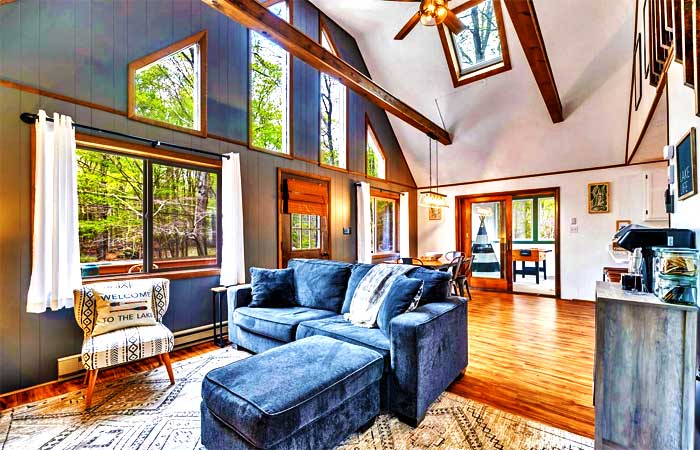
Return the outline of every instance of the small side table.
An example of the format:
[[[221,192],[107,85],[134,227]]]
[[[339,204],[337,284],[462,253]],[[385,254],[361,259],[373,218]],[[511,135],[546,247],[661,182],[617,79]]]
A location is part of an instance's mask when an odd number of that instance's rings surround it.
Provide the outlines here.
[[[223,331],[223,317],[224,313],[223,309],[222,298],[227,292],[227,288],[222,286],[211,288],[212,294],[213,318],[213,341],[215,345],[222,348],[227,345]]]

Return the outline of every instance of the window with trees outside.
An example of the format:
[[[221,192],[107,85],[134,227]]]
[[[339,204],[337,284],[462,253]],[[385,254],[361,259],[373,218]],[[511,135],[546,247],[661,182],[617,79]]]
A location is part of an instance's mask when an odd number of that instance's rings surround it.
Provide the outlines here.
[[[178,165],[156,159],[144,158],[79,147],[77,151],[80,255],[84,276],[104,276],[174,269],[211,267],[217,265],[219,224],[218,202],[220,189],[218,170]]]
[[[293,213],[291,217],[292,245],[292,250],[311,250],[320,248],[321,244],[321,217],[316,215],[299,214]]]
[[[371,246],[373,254],[398,253],[397,236],[398,203],[395,199],[377,196],[371,196],[370,203],[371,237]]]
[[[261,34],[251,30],[250,35],[250,142],[251,147],[279,153],[289,154],[289,102],[290,56],[288,52]],[[289,21],[288,5],[285,0],[274,4],[268,8],[270,12],[284,20]]]
[[[320,157],[323,164],[344,168],[347,168],[346,157],[346,87],[338,80],[322,72],[320,78],[320,102],[321,106],[320,123]],[[323,48],[337,56],[337,52],[326,30],[322,27],[321,34],[321,43]]]
[[[377,139],[371,124],[367,121],[366,140],[366,174],[371,177],[386,179],[386,159]]]
[[[512,204],[513,228],[513,239],[514,243],[553,243],[555,240],[556,205],[554,196],[542,196],[540,197],[534,197],[513,199]]]
[[[443,45],[448,58],[455,85],[459,85],[510,69],[510,63],[505,36],[500,0],[472,0],[454,9],[455,13],[467,28],[456,36],[445,27],[441,27],[441,36]]]
[[[198,134],[206,134],[206,74],[205,70],[206,52],[206,32],[203,31],[129,64],[129,117],[135,119],[166,126],[170,128],[194,131]]]

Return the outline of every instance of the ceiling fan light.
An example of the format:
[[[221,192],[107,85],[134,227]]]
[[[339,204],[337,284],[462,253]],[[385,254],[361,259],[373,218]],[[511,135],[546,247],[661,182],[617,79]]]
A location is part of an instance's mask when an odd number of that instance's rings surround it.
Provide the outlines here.
[[[420,19],[422,25],[427,26],[433,26],[437,25],[434,15],[422,13]]]
[[[442,23],[443,23],[446,18],[448,13],[448,9],[444,6],[441,5],[436,8],[435,13],[435,21],[438,25]]]

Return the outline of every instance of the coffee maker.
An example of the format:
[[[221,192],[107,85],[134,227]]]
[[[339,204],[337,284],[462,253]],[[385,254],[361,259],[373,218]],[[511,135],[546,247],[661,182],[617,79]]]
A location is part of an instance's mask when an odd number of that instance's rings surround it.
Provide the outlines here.
[[[644,285],[646,292],[654,292],[653,261],[654,254],[651,247],[688,248],[695,248],[695,232],[687,229],[661,228],[654,228],[633,224],[625,227],[615,234],[614,239],[619,246],[631,252],[636,248],[641,248],[643,261],[642,268],[642,274]]]

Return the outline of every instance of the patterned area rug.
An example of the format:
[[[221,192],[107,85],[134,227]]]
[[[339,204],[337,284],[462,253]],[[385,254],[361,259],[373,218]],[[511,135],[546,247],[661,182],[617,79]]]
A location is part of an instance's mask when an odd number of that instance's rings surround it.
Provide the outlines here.
[[[174,364],[176,384],[170,387],[164,367],[109,383],[98,384],[93,399],[93,409],[83,412],[84,392],[80,391],[22,406],[0,413],[0,449],[43,449],[186,449],[201,450],[199,412],[201,381],[208,371],[246,357],[246,353],[227,348]],[[390,415],[381,415],[369,430],[349,437],[337,450],[487,450],[493,449],[534,450],[589,450],[594,448],[591,440],[512,415],[446,392],[433,404],[424,422],[415,430]]]

